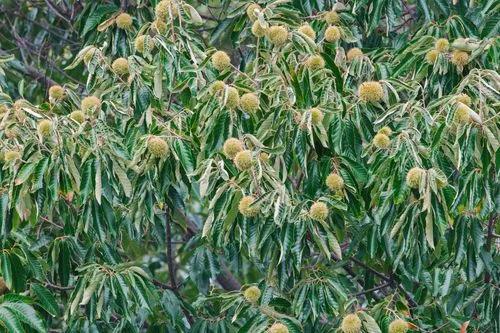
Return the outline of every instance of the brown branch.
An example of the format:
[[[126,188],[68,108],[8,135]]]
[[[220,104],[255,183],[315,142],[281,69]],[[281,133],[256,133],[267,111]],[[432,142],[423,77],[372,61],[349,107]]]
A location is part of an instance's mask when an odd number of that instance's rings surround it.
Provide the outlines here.
[[[59,229],[64,229],[64,227],[57,224],[46,217],[42,216],[40,218],[41,220],[46,222],[58,228]]]
[[[372,273],[380,278],[385,281],[391,281],[393,280],[389,277],[385,275],[370,267],[358,259],[353,257],[350,257],[349,259],[358,265],[372,272]]]
[[[76,287],[72,286],[61,286],[54,284],[47,280],[45,283],[45,286],[55,290],[63,291],[67,291],[72,290]]]
[[[487,233],[485,248],[486,251],[489,252],[491,251],[491,247],[493,242],[494,228],[496,223],[497,217],[496,213],[492,213],[490,217],[488,222]],[[491,280],[491,276],[489,272],[486,272],[485,277],[484,279],[485,283],[489,283]]]
[[[128,8],[128,0],[121,0],[121,10],[126,11]]]
[[[65,21],[69,23],[70,23],[70,21],[67,17],[71,16],[68,14],[70,13],[66,13],[63,9],[59,7],[51,1],[49,0],[45,0],[45,2],[49,8],[50,9],[59,17]]]
[[[49,77],[38,69],[30,65],[26,64],[22,64],[17,60],[9,62],[14,69],[25,75],[30,77],[38,82],[48,88],[49,87],[58,84],[54,80]],[[0,56],[9,56],[10,54],[0,49]]]
[[[241,285],[239,282],[229,270],[227,266],[223,263],[222,262],[221,272],[217,277],[217,282],[227,291],[236,291],[241,289]]]
[[[401,283],[399,283],[395,281],[393,276],[389,277],[384,274],[377,271],[356,258],[353,257],[349,258],[349,259],[358,265],[368,270],[383,280],[393,285],[402,292],[407,300],[411,307],[417,307],[418,305],[414,300],[412,296],[405,290]]]
[[[172,239],[171,222],[170,216],[168,210],[165,210],[165,215],[164,213],[165,218],[166,228],[166,236],[167,250],[166,248],[167,256],[167,264],[169,272],[169,276],[171,288],[169,289],[176,295],[178,299],[182,301],[182,298],[178,290],[177,282],[175,277],[176,273],[174,262],[174,249],[172,245]],[[189,323],[193,325],[193,319],[189,311],[183,307],[182,308],[184,313]]]
[[[35,49],[36,46],[31,47],[27,44],[30,42],[21,37],[15,32],[13,32],[14,38],[15,38],[15,42],[18,47],[23,49],[33,54],[46,61],[50,66],[50,68],[54,69],[62,75],[72,81],[78,84],[82,89],[85,85],[85,84],[66,73],[64,70],[60,69],[58,65],[53,61],[45,56]]]
[[[362,289],[362,284],[357,281],[358,277],[356,274],[349,265],[346,265],[342,268],[346,271],[348,275],[352,277],[353,281],[356,281],[360,288]],[[383,298],[375,292],[373,298],[379,301],[380,300]],[[332,253],[332,258],[337,262],[341,260],[333,254]]]
[[[59,29],[58,27],[50,27],[46,24],[31,19],[19,11],[11,11],[9,10],[5,7],[0,7],[2,11],[8,15],[12,15],[11,16],[20,18],[37,26],[43,30],[57,37],[62,40],[66,41],[68,43],[78,46],[80,45],[77,41],[69,39],[61,34],[62,33],[67,31],[63,29]],[[53,29],[57,29],[61,31],[61,33],[58,32]]]
[[[217,22],[219,23],[219,19],[218,21],[217,18],[200,13],[200,17],[204,18],[203,19],[212,21]]]
[[[228,267],[223,263],[222,263],[221,267],[221,271],[217,277],[217,282],[227,291],[241,290],[241,285],[239,281],[234,276],[230,271]],[[192,221],[179,209],[177,209],[177,213],[184,221],[186,225],[187,229],[187,233],[184,238],[187,241],[196,235],[199,231],[197,225]]]
[[[385,288],[391,285],[391,283],[389,282],[386,283],[366,290],[364,290],[362,291],[351,295],[354,297],[360,296],[371,292],[372,292]]]
[[[152,283],[156,286],[160,288],[165,289],[173,290],[173,288],[169,285],[162,282],[156,279],[152,279]]]
[[[166,233],[166,240],[167,246],[166,250],[167,254],[167,266],[168,264],[170,282],[173,290],[177,290],[177,285],[175,277],[176,274],[175,267],[173,260],[174,256],[173,251],[172,241],[171,224],[168,212],[165,213]]]
[[[405,290],[402,284],[395,281],[394,276],[388,276],[378,271],[364,263],[355,257],[351,257],[347,260],[349,260],[369,271],[390,285],[392,285],[397,288],[400,292],[404,294],[404,295],[411,307],[417,307],[418,305],[414,300],[412,296]],[[344,268],[348,273],[351,277],[356,278],[356,275],[348,266]],[[332,258],[336,261],[341,261],[333,253]]]

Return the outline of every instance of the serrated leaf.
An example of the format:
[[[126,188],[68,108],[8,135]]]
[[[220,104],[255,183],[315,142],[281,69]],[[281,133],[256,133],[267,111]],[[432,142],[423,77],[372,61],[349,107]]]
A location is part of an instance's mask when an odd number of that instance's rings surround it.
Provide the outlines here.
[[[1,305],[6,308],[10,311],[15,314],[16,318],[30,326],[32,328],[39,332],[46,332],[44,325],[42,321],[38,316],[33,307],[29,305],[24,303],[20,303],[8,302]]]
[[[31,287],[35,294],[39,304],[50,314],[55,317],[59,314],[59,309],[55,298],[50,291],[46,288],[39,284],[32,284]]]
[[[426,222],[425,233],[426,239],[429,245],[433,250],[434,248],[434,234],[433,229],[434,225],[433,224],[432,212],[433,211],[429,210],[426,215],[425,224]]]
[[[380,328],[376,321],[367,313],[363,311],[362,311],[358,313],[362,318],[363,322],[363,326],[367,332],[368,333],[382,333]]]
[[[115,173],[119,180],[126,197],[130,197],[132,192],[132,185],[125,171],[117,163],[112,164],[114,165],[113,169]]]
[[[0,326],[4,326],[7,330],[7,332],[14,333],[24,333],[25,331],[22,326],[20,322],[17,319],[13,312],[12,312],[1,306],[0,307]]]
[[[94,192],[95,190],[95,196],[98,203],[101,204],[102,190],[101,168],[101,163],[99,159],[96,159],[95,162],[96,169],[95,176],[95,187]]]

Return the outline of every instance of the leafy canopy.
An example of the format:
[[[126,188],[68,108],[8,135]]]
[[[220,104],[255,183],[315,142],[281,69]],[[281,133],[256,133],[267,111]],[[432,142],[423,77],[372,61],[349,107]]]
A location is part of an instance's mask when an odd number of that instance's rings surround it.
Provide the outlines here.
[[[2,27],[0,57],[1,166],[0,175],[0,328],[9,332],[268,332],[272,333],[301,332],[499,332],[498,181],[499,142],[498,5],[493,1],[362,1],[231,1],[129,1],[7,1],[0,3]]]

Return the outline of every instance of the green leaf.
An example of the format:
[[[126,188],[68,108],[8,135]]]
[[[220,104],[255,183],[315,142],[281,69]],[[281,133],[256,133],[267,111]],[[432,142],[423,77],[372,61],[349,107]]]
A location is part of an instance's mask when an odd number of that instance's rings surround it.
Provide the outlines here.
[[[119,166],[117,162],[113,164],[113,169],[121,184],[121,185],[126,197],[130,197],[132,192],[132,185],[124,169]]]
[[[31,162],[27,162],[29,163],[24,164],[17,175],[15,182],[16,185],[20,185],[26,181],[31,175],[35,169],[37,165],[37,163]]]
[[[426,239],[429,245],[433,250],[434,248],[434,234],[433,229],[434,225],[433,224],[432,212],[430,209],[426,215],[425,224],[426,222],[425,233]]]
[[[174,147],[179,158],[181,164],[185,170],[187,174],[191,174],[195,169],[195,161],[192,152],[188,147],[186,143],[182,140],[176,140],[174,143]]]
[[[43,158],[37,165],[34,171],[33,184],[32,189],[34,190],[38,190],[42,188],[43,186],[43,180],[49,164],[49,158]]]
[[[163,90],[162,75],[163,74],[161,62],[156,65],[157,66],[156,70],[154,74],[154,94],[156,98],[161,99]]]
[[[95,30],[97,26],[101,23],[102,18],[106,15],[117,11],[118,8],[114,5],[110,4],[105,4],[107,5],[100,5],[95,8],[85,20],[85,24],[81,34],[84,36],[89,32],[92,30]]]
[[[98,203],[101,204],[102,190],[101,168],[101,163],[99,159],[96,159],[95,162],[96,171],[95,174],[95,196]]]
[[[16,316],[16,318],[30,326],[32,328],[39,332],[47,332],[42,321],[38,316],[35,311],[30,305],[23,303],[8,302],[1,304]]]
[[[430,13],[429,9],[427,5],[427,1],[425,0],[418,0],[418,2],[420,6],[424,13],[424,15],[426,22],[429,22],[431,19]]]
[[[372,10],[370,14],[370,22],[368,31],[369,35],[380,23],[381,16],[382,12],[382,9],[385,4],[386,0],[374,0],[372,4],[371,5],[373,9]]]
[[[0,252],[0,258],[2,275],[8,288],[12,290],[13,284],[13,278],[12,273],[11,262],[9,257],[8,252]]]
[[[99,286],[104,278],[104,274],[100,273],[97,273],[91,280],[85,289],[83,293],[82,299],[80,303],[80,305],[87,305],[90,300],[98,286]]]
[[[32,284],[31,287],[34,292],[39,303],[46,311],[54,317],[58,315],[59,311],[59,309],[55,298],[50,291],[46,288],[39,284]]]
[[[7,332],[14,333],[24,333],[25,331],[22,326],[20,322],[19,322],[14,314],[1,305],[0,306],[0,326],[4,326],[7,330]]]
[[[372,317],[367,313],[363,311],[360,311],[359,314],[361,317],[363,321],[363,325],[367,333],[382,333],[382,332],[379,326],[373,317]]]
[[[303,330],[298,321],[291,318],[282,318],[281,320],[287,327],[291,333],[302,333],[303,331]]]

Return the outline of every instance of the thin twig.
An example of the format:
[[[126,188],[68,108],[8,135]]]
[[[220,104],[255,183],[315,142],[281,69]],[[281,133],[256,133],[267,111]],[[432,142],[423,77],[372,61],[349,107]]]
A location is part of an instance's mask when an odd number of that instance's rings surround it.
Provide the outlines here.
[[[125,11],[128,9],[128,0],[121,0],[121,8],[124,12]]]
[[[174,256],[173,252],[172,239],[171,227],[171,223],[168,212],[167,214],[163,215],[165,216],[166,230],[166,236],[167,250],[166,248],[167,256],[167,263],[169,271],[170,282],[172,287],[172,289],[177,289],[177,285],[175,277],[175,266],[173,260]]]
[[[183,300],[179,292],[175,276],[176,275],[174,261],[175,256],[173,252],[172,240],[171,221],[170,216],[168,211],[166,209],[164,216],[165,216],[166,230],[166,236],[167,250],[166,248],[167,256],[167,264],[169,272],[170,286],[171,286],[170,290],[172,290],[179,300]],[[194,322],[192,317],[188,310],[183,307],[183,311],[189,323],[191,324]]]
[[[152,282],[154,285],[163,289],[167,289],[171,290],[173,289],[172,286],[166,284],[156,279],[153,279]]]
[[[59,17],[68,23],[70,23],[69,19],[65,16],[69,16],[59,7],[51,1],[49,0],[45,0],[46,3],[49,8]]]
[[[377,276],[385,281],[395,285],[404,295],[411,307],[417,307],[418,305],[414,300],[412,296],[407,292],[401,284],[395,281],[394,280],[392,276],[392,278],[385,275],[372,268],[356,258],[352,257],[348,259],[354,262],[358,265],[370,271]]]
[[[356,280],[360,277],[352,270],[352,268],[348,265],[347,264],[343,266],[343,268],[347,273],[349,275],[352,277],[353,281],[356,281],[360,288],[362,287],[361,283],[360,283]],[[374,299],[376,299],[378,301],[382,299],[382,297],[376,293],[374,293]],[[332,254],[332,258],[336,261],[340,261],[339,257],[338,259],[334,254]]]
[[[26,75],[37,81],[47,87],[57,84],[54,80],[47,76],[36,68],[32,66],[25,63],[23,64],[16,60],[9,62],[13,67],[22,74]],[[0,49],[0,56],[6,56],[11,55]]]
[[[491,247],[493,242],[493,235],[494,227],[496,223],[497,216],[496,213],[492,213],[490,217],[488,222],[487,233],[485,248],[486,251],[489,252],[491,251]],[[487,271],[484,279],[485,283],[489,283],[491,280],[491,276],[489,272]]]
[[[61,286],[54,284],[47,280],[45,283],[46,286],[52,289],[62,291],[67,291],[72,290],[76,287],[72,286]]]
[[[63,227],[55,223],[47,218],[43,216],[40,217],[41,220],[46,222],[60,229],[63,229]]]
[[[389,282],[386,283],[366,290],[364,290],[362,291],[351,295],[354,296],[352,297],[356,297],[359,296],[385,288],[391,285],[391,283]]]

